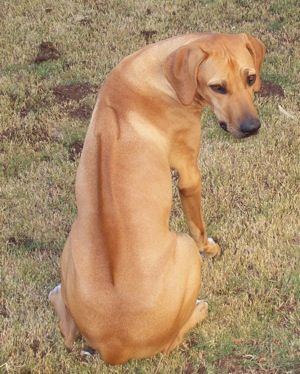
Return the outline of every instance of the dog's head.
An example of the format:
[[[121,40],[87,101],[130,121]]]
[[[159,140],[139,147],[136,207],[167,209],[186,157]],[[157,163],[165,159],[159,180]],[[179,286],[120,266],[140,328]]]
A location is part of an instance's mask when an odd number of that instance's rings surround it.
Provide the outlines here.
[[[260,124],[256,110],[253,104],[253,94],[260,89],[260,72],[265,52],[265,48],[262,42],[252,36],[244,34],[210,34],[199,41],[195,41],[177,49],[167,57],[164,67],[166,76],[175,91],[180,102],[184,105],[191,105],[196,97],[211,107],[217,117],[222,128],[237,137],[243,137],[252,135],[258,132]]]

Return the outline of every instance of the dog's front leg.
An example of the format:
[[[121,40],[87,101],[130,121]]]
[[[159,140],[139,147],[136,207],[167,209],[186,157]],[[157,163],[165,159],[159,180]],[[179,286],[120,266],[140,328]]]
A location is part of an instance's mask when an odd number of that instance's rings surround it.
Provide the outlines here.
[[[179,190],[184,213],[186,217],[192,235],[201,252],[204,252],[213,257],[221,254],[221,250],[218,244],[214,242],[212,238],[207,238],[207,234],[203,217],[201,201],[201,180],[200,173],[197,167],[189,168],[184,167],[180,170],[178,170],[180,177],[178,185]]]

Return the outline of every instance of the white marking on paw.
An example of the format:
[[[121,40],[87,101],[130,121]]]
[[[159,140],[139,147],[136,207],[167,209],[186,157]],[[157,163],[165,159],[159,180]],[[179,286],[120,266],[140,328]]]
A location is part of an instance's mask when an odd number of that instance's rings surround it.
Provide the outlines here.
[[[92,354],[90,352],[82,350],[80,353],[81,356],[85,356],[92,357]]]
[[[81,356],[86,358],[93,357],[95,355],[96,351],[94,349],[90,348],[86,348],[86,349],[81,350],[80,354]]]

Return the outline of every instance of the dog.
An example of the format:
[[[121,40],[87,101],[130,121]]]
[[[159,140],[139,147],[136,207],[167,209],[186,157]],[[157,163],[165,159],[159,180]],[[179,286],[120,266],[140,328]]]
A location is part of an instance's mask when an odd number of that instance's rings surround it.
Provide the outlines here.
[[[168,353],[181,343],[186,332],[207,317],[208,307],[206,302],[197,299],[201,285],[201,257],[198,250],[212,256],[220,256],[220,247],[207,235],[201,207],[201,179],[197,164],[200,142],[200,115],[204,106],[211,107],[223,129],[240,138],[257,134],[260,124],[253,102],[253,93],[260,89],[260,72],[265,52],[263,43],[248,34],[194,33],[175,37],[150,45],[127,57],[110,73],[100,90],[85,140],[76,178],[76,196],[78,215],[72,226],[61,257],[61,284],[49,293],[49,298],[58,316],[60,329],[66,346],[70,349],[80,333],[89,346],[98,351],[105,362],[111,364],[122,364],[131,359],[145,358],[160,352]],[[172,197],[170,168],[176,169],[180,176],[178,184],[182,206],[192,235],[170,232],[169,225]]]

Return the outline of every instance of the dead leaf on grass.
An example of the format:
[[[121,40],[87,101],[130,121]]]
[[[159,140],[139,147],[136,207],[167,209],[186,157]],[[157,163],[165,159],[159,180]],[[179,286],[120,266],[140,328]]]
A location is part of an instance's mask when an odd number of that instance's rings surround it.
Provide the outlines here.
[[[296,119],[296,116],[290,112],[289,112],[286,110],[280,105],[278,105],[279,110],[281,114],[282,114],[288,118],[292,119]]]

